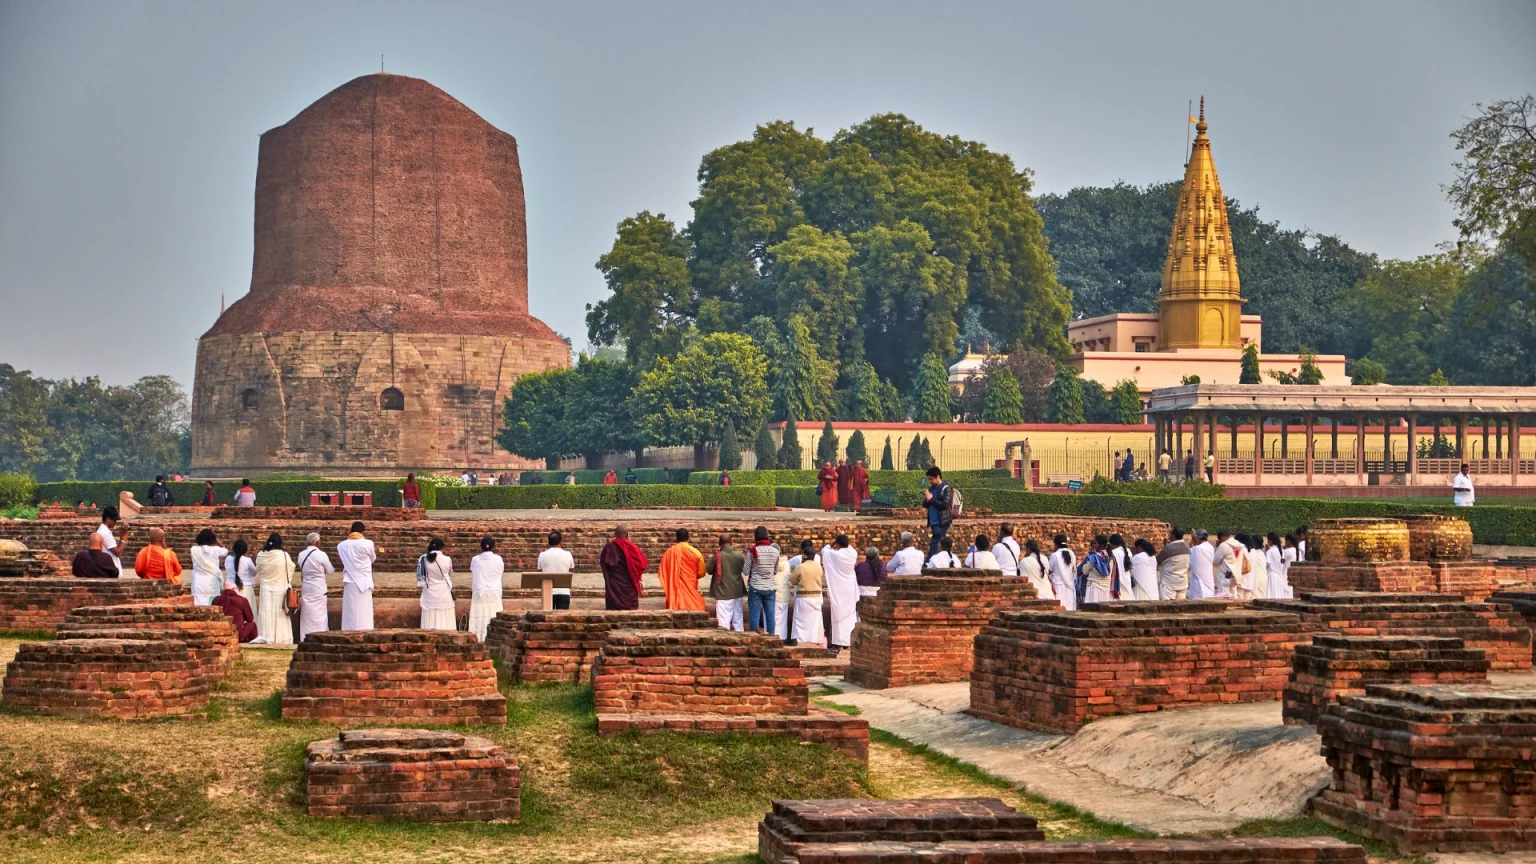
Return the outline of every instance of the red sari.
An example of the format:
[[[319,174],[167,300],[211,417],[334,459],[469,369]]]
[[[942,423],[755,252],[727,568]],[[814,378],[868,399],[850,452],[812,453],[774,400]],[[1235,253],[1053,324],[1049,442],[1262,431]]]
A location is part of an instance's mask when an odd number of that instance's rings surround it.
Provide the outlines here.
[[[825,465],[818,473],[819,490],[822,508],[827,511],[833,510],[838,502],[838,475],[836,469],[829,465]]]

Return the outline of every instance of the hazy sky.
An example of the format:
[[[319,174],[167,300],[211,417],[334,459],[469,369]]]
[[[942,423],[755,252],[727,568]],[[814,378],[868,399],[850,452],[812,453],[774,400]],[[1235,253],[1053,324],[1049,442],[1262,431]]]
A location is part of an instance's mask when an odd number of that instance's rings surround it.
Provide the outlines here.
[[[1187,101],[1205,94],[1215,156],[1226,193],[1285,225],[1341,235],[1352,246],[1388,257],[1414,257],[1455,236],[1443,193],[1455,154],[1447,134],[1482,102],[1536,90],[1536,2],[1103,3],[827,2],[803,3],[155,3],[0,1],[0,360],[49,377],[99,375],[112,384],[163,372],[191,385],[196,340],[216,319],[221,292],[231,301],[249,290],[257,138],[346,80],[379,69],[429,79],[518,140],[527,194],[532,312],[584,346],[584,306],[605,294],[594,262],[611,244],[616,222],[646,208],[686,222],[702,153],[748,136],[757,123],[787,118],[827,136],[876,112],[901,111],[931,130],[982,141],[1033,170],[1042,193],[1123,180],[1140,184],[1180,177]]]

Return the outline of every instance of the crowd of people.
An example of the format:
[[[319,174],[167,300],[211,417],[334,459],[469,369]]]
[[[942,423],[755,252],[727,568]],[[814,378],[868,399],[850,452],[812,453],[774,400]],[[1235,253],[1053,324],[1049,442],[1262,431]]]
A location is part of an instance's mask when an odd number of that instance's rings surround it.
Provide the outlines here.
[[[869,473],[862,460],[857,460],[851,466],[846,459],[840,459],[835,466],[830,460],[824,461],[817,474],[817,492],[823,510],[830,511],[839,506],[855,510],[871,498],[871,491]]]

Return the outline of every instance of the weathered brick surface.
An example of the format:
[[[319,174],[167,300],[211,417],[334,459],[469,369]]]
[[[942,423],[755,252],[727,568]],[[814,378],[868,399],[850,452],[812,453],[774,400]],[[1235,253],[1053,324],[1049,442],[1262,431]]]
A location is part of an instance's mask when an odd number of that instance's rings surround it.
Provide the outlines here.
[[[1409,529],[1409,556],[1412,560],[1431,561],[1462,561],[1472,558],[1473,535],[1469,522],[1458,517],[1426,514],[1407,517],[1403,519]]]
[[[203,663],[191,656],[187,644],[162,631],[134,631],[131,638],[85,638],[22,644],[7,668],[0,702],[12,710],[69,717],[148,718],[196,714],[206,707],[211,682]]]
[[[1314,862],[1333,864],[1364,864],[1367,860],[1363,847],[1328,838],[1242,838],[1234,839],[1056,841],[954,841],[939,843],[876,841],[862,843],[810,845],[794,856],[776,860],[768,864],[957,864],[1189,864],[1300,864]]]
[[[1309,527],[1308,555],[1311,559],[1327,564],[1353,562],[1389,562],[1409,560],[1409,529],[1404,521],[1392,519],[1366,518],[1315,519]]]
[[[219,677],[228,671],[240,657],[240,644],[230,619],[217,608],[192,605],[186,602],[163,602],[138,605],[81,607],[70,612],[66,620],[57,627],[57,638],[90,638],[86,635],[105,629],[126,630],[164,631],[183,641],[205,663],[210,674]]]
[[[1244,608],[1226,600],[1084,604],[1077,613],[1004,611],[976,637],[969,713],[993,721],[1026,728],[1072,733],[1088,721],[1113,715],[1224,703],[1278,700],[1287,682],[1293,648],[1303,637],[1297,615]]]
[[[1488,602],[1494,604],[1507,605],[1522,617],[1527,627],[1536,629],[1536,591],[1501,590],[1489,596]],[[1533,646],[1533,654],[1536,654],[1536,646]]]
[[[0,578],[18,578],[67,577],[72,576],[70,561],[65,561],[46,549],[18,549],[0,554]]]
[[[1309,803],[1312,812],[1327,822],[1391,843],[1404,852],[1536,849],[1536,773],[1531,756],[1536,749],[1536,689],[1497,690],[1486,687],[1372,685],[1364,695],[1349,695],[1330,707],[1319,723],[1323,752],[1333,770],[1332,783]]]
[[[518,818],[520,810],[520,773],[517,761],[488,739],[448,732],[413,729],[367,729],[342,732],[338,738],[313,742],[306,748],[305,773],[308,814],[373,821],[394,820],[429,822],[485,821]]]
[[[1029,580],[1003,576],[997,571],[957,570],[939,574],[888,578],[877,596],[858,601],[859,621],[854,630],[846,679],[862,687],[879,689],[919,684],[967,680],[973,665],[973,639],[1000,610],[1022,608],[1059,609],[1055,601],[1039,601]]]
[[[1363,694],[1368,684],[1468,684],[1486,682],[1490,663],[1482,650],[1466,648],[1461,639],[1428,637],[1353,636],[1315,634],[1311,643],[1296,646],[1291,675],[1283,696],[1282,718],[1285,725],[1315,725],[1325,708],[1347,694]]]
[[[340,724],[375,723],[385,725],[428,724],[502,725],[506,723],[506,700],[498,691],[495,669],[486,648],[472,633],[423,630],[377,630],[313,633],[296,648],[289,669],[281,708],[284,719],[322,720]]]
[[[1485,651],[1493,670],[1505,671],[1530,669],[1532,633],[1520,615],[1508,606],[1492,603],[1473,603],[1433,593],[1397,594],[1342,592],[1300,592],[1294,600],[1252,600],[1250,608],[1300,615],[1305,640],[1318,633],[1359,636],[1439,637],[1461,639],[1467,648]]]
[[[320,518],[331,520],[342,520],[372,522],[408,522],[425,520],[429,514],[425,509],[376,506],[335,506],[313,507],[303,506],[287,507],[267,506],[239,507],[223,505],[213,508],[186,508],[206,511],[206,518],[223,521],[234,520],[302,520]],[[146,508],[146,512],[157,513],[163,510],[175,511],[182,508]],[[346,481],[333,481],[337,487],[334,491],[341,492],[346,489]]]
[[[1294,591],[1409,593],[1433,592],[1435,588],[1431,573],[1424,562],[1403,561],[1374,563],[1360,562],[1338,562],[1332,563],[1307,561],[1293,563],[1288,573],[1288,581]]]
[[[501,675],[511,681],[527,683],[552,682],[582,683],[591,680],[591,669],[611,630],[682,630],[719,628],[715,618],[710,613],[673,610],[624,610],[602,611],[558,611],[501,612],[488,624],[485,642],[493,658],[499,661]]]
[[[87,606],[111,606],[142,603],[158,603],[184,596],[181,589],[162,580],[79,579],[73,577],[0,579],[0,630],[25,630],[53,632],[72,610]],[[185,602],[190,603],[190,597],[185,597]]]
[[[810,846],[885,841],[938,843],[956,841],[1028,841],[1045,839],[1035,818],[1015,811],[995,797],[891,800],[849,799],[775,800],[758,827],[759,856],[764,862],[794,861],[796,854]]]

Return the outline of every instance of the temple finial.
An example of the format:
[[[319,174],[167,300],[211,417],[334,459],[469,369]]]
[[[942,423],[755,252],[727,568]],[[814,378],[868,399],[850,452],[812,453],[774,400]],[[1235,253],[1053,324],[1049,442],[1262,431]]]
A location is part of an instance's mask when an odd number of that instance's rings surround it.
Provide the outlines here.
[[[1203,94],[1200,100],[1200,106],[1196,128],[1197,133],[1202,136],[1207,131],[1208,126],[1205,120],[1204,103]]]

